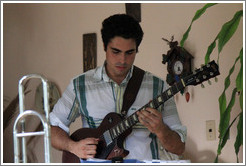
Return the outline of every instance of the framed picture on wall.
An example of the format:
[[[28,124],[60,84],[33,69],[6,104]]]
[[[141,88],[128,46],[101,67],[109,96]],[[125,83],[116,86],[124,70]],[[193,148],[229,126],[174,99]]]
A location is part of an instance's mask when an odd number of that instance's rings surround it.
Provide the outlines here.
[[[126,14],[131,16],[135,18],[138,22],[141,22],[141,3],[127,3],[125,4],[126,10]]]
[[[85,72],[91,69],[94,69],[97,65],[97,38],[96,33],[89,33],[87,34],[83,34],[83,72]]]

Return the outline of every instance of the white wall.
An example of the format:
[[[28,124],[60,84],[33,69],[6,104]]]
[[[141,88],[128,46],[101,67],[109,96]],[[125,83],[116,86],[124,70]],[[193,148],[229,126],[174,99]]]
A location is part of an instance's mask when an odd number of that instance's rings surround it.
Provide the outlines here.
[[[46,4],[3,4],[3,96],[11,99],[16,95],[18,91],[17,87],[19,79],[24,75],[32,73],[37,73],[42,74],[57,84],[62,93],[68,84],[71,78],[83,72],[82,53],[82,34],[96,32],[97,34],[97,61],[98,65],[102,65],[105,58],[100,34],[101,24],[104,18],[117,13],[125,13],[125,8],[124,3],[86,4]],[[184,96],[177,94],[175,98],[182,123],[188,127],[188,136],[186,147],[185,158],[197,163],[209,162],[213,162],[215,158],[218,142],[218,131],[215,141],[206,141],[205,124],[206,120],[215,120],[216,124],[216,130],[218,130],[219,120],[219,110],[218,99],[224,87],[224,80],[240,51],[243,41],[243,21],[241,20],[239,27],[234,36],[221,53],[220,64],[220,70],[221,74],[217,83],[212,80],[212,86],[205,83],[206,89],[199,86],[187,88],[191,95],[191,100],[187,103]],[[196,11],[205,4],[197,3],[142,3],[141,7],[142,19],[141,24],[144,31],[144,38],[135,62],[136,65],[155,74],[161,78],[166,79],[167,70],[165,65],[161,64],[162,58],[162,54],[166,54],[169,49],[168,45],[161,39],[162,37],[170,39],[173,34],[175,40],[180,41],[184,33],[188,27]],[[185,44],[185,48],[194,56],[193,68],[199,68],[204,62],[204,58],[209,44],[213,41],[223,24],[232,18],[235,12],[243,8],[243,4],[228,3],[224,4],[219,4],[211,8],[197,21],[193,25],[188,39]],[[236,127],[232,127],[230,135],[230,139],[219,158],[221,162],[236,162],[236,158],[234,152],[234,143],[236,132]],[[10,127],[4,132],[4,160],[7,162],[13,162],[12,140],[12,128]],[[42,139],[36,139],[37,142],[35,154],[40,155],[38,161],[42,162]],[[61,162],[61,153],[53,149],[53,162]],[[238,114],[239,110],[239,103],[237,98],[235,105],[232,118]],[[33,97],[29,97],[27,103],[29,108],[35,108],[34,105]],[[70,129],[73,131],[80,127],[79,119]],[[30,87],[33,93],[28,96],[33,96],[35,91],[35,84],[33,83]],[[210,58],[217,60],[217,49]],[[241,148],[240,153],[240,162],[242,162],[243,153]],[[230,80],[235,80],[236,76],[232,76]],[[235,73],[240,68],[236,65]]]

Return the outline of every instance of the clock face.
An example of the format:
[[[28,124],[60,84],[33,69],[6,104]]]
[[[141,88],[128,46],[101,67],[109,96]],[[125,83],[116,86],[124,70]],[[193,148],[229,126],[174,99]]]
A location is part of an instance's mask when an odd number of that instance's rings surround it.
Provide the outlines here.
[[[175,62],[173,66],[173,71],[175,75],[180,75],[183,71],[184,67],[182,62],[178,60],[178,61]]]

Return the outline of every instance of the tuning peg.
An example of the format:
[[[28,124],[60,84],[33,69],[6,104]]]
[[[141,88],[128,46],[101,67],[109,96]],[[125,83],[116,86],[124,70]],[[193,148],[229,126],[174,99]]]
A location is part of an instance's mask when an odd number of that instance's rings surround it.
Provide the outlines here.
[[[210,80],[208,80],[208,84],[211,85],[212,84]]]
[[[205,88],[204,84],[201,84],[201,87],[204,88]]]
[[[218,78],[216,76],[215,78],[215,82],[218,82]]]

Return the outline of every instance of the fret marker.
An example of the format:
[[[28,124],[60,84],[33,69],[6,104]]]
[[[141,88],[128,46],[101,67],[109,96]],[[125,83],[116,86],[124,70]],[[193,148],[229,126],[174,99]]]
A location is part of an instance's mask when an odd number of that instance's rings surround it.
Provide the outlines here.
[[[136,114],[135,113],[133,117],[134,121],[138,121]]]
[[[118,133],[121,133],[118,125],[116,128]]]
[[[129,123],[127,119],[126,122],[127,123],[125,123],[127,127],[129,127]]]
[[[113,131],[113,132],[116,137],[117,135],[117,134],[114,128]]]
[[[170,96],[172,93],[170,89],[167,91],[167,94]]]
[[[123,123],[120,123],[121,128],[124,130],[125,130],[124,125],[123,127]]]

